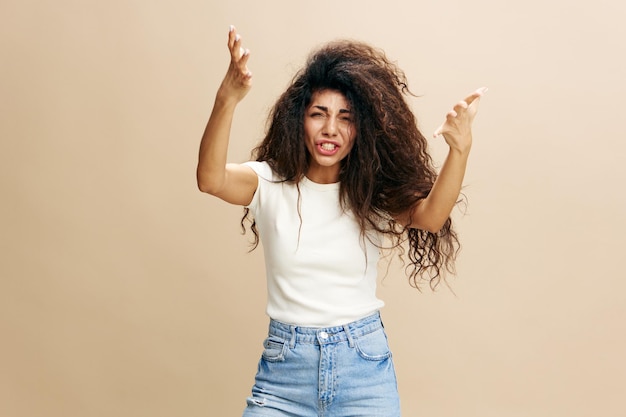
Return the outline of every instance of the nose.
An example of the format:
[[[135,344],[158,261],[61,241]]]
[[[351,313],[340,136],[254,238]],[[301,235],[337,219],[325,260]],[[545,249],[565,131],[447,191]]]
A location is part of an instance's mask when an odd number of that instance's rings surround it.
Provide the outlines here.
[[[336,136],[338,132],[337,125],[337,120],[333,117],[328,117],[325,122],[323,129],[323,134],[329,136]]]

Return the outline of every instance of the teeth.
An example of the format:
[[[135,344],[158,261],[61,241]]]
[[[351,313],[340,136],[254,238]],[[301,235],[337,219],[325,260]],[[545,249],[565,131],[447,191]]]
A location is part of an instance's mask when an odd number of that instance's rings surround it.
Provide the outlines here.
[[[321,146],[321,148],[325,150],[330,151],[334,150],[336,147],[336,145],[331,143],[323,143]]]

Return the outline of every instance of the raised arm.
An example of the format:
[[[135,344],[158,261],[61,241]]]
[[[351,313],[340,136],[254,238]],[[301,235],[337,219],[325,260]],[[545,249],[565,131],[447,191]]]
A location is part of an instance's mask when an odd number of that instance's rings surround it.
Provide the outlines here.
[[[227,164],[227,154],[231,127],[234,114],[237,104],[243,99],[250,89],[252,84],[252,75],[247,66],[250,54],[249,50],[243,48],[241,38],[231,25],[228,36],[228,46],[231,58],[229,67],[216,95],[214,106],[202,138],[200,146],[197,170],[197,184],[201,191],[218,197],[232,204],[245,205],[249,204],[256,189],[258,180],[254,171],[247,166],[236,164]]]
[[[477,112],[480,98],[488,89],[480,88],[463,100],[457,103],[451,111],[447,113],[445,122],[433,133],[435,137],[442,135],[449,146],[450,150],[432,189],[428,196],[424,199],[413,209],[412,213],[407,213],[403,223],[408,223],[407,219],[411,219],[409,226],[429,231],[435,233],[441,229],[447,220],[458,199],[466,169],[467,162],[472,142],[472,123]]]

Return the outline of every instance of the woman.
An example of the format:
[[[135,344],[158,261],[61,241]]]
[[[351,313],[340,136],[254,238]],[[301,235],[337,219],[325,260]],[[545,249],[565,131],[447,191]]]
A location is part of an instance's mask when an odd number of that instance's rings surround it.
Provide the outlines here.
[[[270,327],[245,416],[400,416],[400,409],[394,368],[379,312],[384,303],[376,297],[377,264],[383,247],[395,249],[402,255],[408,255],[410,283],[417,287],[421,278],[429,277],[431,286],[436,286],[445,270],[452,271],[459,243],[451,225],[450,214],[458,199],[472,140],[471,125],[484,89],[480,89],[455,105],[434,135],[443,135],[451,150],[437,176],[427,151],[427,144],[403,96],[409,93],[404,73],[386,58],[383,52],[359,42],[337,41],[316,50],[272,109],[267,135],[255,151],[256,161],[229,165],[226,160],[231,124],[235,108],[251,88],[252,75],[247,66],[250,55],[233,26],[227,35],[231,60],[201,142],[197,178],[200,190],[245,208],[244,221],[250,214],[256,243],[261,237],[265,253]]]

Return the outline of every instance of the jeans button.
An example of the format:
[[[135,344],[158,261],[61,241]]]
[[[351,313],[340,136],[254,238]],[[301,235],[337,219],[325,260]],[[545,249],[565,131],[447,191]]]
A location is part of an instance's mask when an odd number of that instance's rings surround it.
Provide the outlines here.
[[[329,338],[328,337],[328,333],[324,331],[321,331],[319,334],[320,338],[325,339]]]

